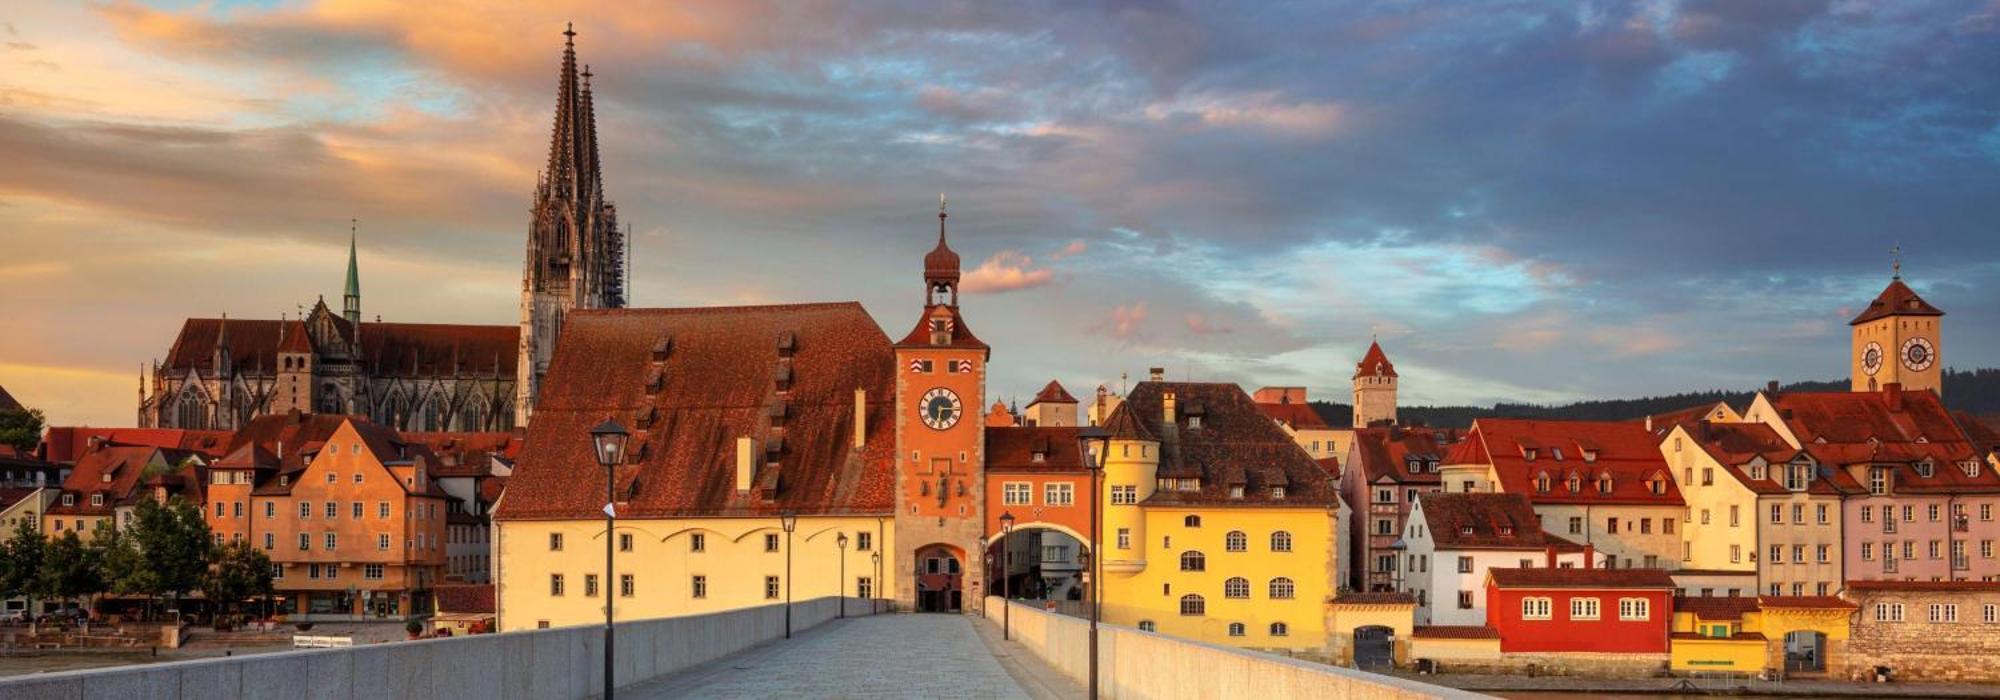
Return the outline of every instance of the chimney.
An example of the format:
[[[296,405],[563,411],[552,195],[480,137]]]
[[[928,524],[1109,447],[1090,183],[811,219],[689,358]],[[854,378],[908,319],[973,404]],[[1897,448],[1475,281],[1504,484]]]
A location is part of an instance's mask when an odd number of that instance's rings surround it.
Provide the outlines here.
[[[754,451],[752,438],[746,436],[737,438],[736,461],[736,490],[740,493],[748,492],[753,486],[755,472],[754,465]]]
[[[1883,385],[1882,389],[1885,401],[1889,410],[1893,412],[1901,412],[1903,408],[1903,390],[1900,382],[1892,382]]]
[[[1779,381],[1774,379],[1775,380],[1769,380],[1766,385],[1766,394],[1775,394],[1779,393],[1780,384]]]
[[[1546,560],[1546,567],[1552,569],[1559,568],[1558,554],[1555,545],[1548,545],[1545,550]]]
[[[1162,393],[1163,418],[1164,424],[1173,425],[1176,421],[1176,394],[1171,390],[1167,390]]]
[[[865,447],[867,425],[867,408],[866,403],[867,393],[865,389],[857,388],[854,394],[854,423],[853,446],[856,450]]]
[[[1648,432],[1652,432],[1654,429],[1653,416],[1649,415],[1645,417],[1645,428]]]
[[[1595,558],[1596,552],[1593,544],[1586,543],[1583,548],[1583,568],[1588,569],[1595,569]]]
[[[1156,382],[1164,380],[1164,368],[1160,367],[1151,367],[1149,370],[1149,381],[1154,381]]]

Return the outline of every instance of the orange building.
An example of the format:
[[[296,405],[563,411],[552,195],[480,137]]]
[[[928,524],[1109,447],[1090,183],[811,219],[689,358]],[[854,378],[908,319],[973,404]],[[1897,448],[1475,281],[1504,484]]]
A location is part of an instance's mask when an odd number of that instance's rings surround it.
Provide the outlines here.
[[[1061,600],[1080,593],[1082,563],[1079,555],[1086,551],[1089,528],[1090,475],[1083,462],[1076,427],[989,427],[986,431],[986,530],[995,568],[986,582],[990,593],[1008,592],[1018,597]],[[1014,516],[1016,532],[1003,544],[1002,514]],[[1012,553],[1008,559],[998,558],[1003,551]],[[1003,588],[1000,577],[1010,579]]]

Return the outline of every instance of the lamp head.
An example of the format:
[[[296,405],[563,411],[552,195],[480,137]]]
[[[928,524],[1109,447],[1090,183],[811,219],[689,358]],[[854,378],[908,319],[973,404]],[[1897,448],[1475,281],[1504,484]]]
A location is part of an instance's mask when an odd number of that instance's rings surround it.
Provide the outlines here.
[[[614,420],[608,419],[589,430],[593,443],[595,457],[599,465],[608,468],[621,463],[625,458],[627,442],[630,436],[629,432],[620,424]]]
[[[1077,437],[1086,468],[1094,472],[1101,471],[1104,467],[1111,434],[1100,426],[1088,426],[1079,430]]]
[[[797,515],[789,510],[780,515],[782,530],[788,534],[794,532],[797,524]]]

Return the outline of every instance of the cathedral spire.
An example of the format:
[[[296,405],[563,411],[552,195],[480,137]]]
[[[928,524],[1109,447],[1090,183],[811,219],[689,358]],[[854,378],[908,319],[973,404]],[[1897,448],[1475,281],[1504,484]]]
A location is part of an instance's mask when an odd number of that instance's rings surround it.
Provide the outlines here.
[[[348,322],[358,327],[362,319],[360,305],[360,289],[358,269],[357,219],[350,219],[350,248],[343,299],[343,315]]]

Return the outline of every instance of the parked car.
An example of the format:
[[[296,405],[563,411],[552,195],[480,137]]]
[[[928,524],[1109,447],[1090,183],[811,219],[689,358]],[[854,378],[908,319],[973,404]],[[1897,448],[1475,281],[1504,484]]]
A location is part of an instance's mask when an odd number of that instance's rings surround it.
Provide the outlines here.
[[[0,614],[0,622],[12,624],[25,624],[28,620],[28,614],[26,610],[10,610]]]

